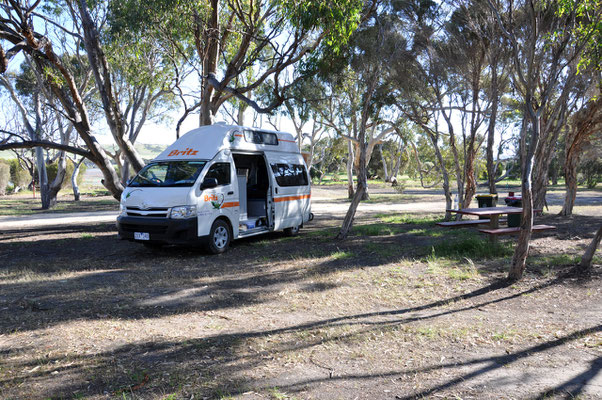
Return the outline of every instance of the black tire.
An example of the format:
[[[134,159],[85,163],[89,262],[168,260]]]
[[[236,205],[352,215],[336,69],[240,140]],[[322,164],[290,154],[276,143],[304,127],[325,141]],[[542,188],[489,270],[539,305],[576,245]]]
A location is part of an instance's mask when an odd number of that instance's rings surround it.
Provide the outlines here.
[[[290,237],[298,235],[300,230],[300,226],[296,226],[296,227],[285,228],[283,231],[286,236]]]
[[[232,234],[231,233],[229,225],[225,221],[221,220],[216,220],[211,227],[208,239],[207,246],[208,251],[213,254],[220,254],[226,251],[230,243]]]

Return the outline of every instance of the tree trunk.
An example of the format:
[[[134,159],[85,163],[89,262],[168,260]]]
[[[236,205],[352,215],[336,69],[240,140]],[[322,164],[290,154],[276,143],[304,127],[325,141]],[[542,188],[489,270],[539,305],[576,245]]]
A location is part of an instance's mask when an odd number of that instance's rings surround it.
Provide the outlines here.
[[[212,98],[214,94],[214,88],[206,77],[215,75],[217,71],[219,52],[219,0],[210,0],[210,10],[209,21],[202,21],[200,16],[196,16],[196,21],[195,34],[197,54],[202,61],[204,78],[202,80],[201,104],[199,110],[199,122],[200,126],[211,125],[213,121]],[[205,33],[201,39],[201,32]]]
[[[78,177],[81,164],[84,160],[84,156],[74,165],[74,169],[72,174],[71,177],[72,188],[74,197],[74,201],[80,201],[80,194],[79,187],[77,181],[77,177]]]
[[[582,149],[590,137],[602,123],[602,96],[599,92],[597,97],[589,101],[586,106],[577,112],[572,118],[572,125],[570,130],[565,137],[566,156],[564,166],[566,192],[564,204],[562,209],[559,215],[568,216],[572,214],[577,191],[577,168]]]
[[[597,248],[602,240],[602,227],[601,225],[595,236],[590,244],[587,248],[583,256],[579,265],[579,269],[582,271],[585,271],[591,268],[592,260]]]
[[[566,192],[563,207],[559,215],[564,216],[568,216],[572,215],[577,192],[577,188],[578,184],[577,179],[577,169],[579,158],[579,152],[569,151],[567,154],[564,168],[565,172],[565,180]]]
[[[336,239],[345,239],[348,235],[353,223],[356,211],[359,204],[364,198],[367,187],[366,184],[366,175],[367,173],[366,168],[365,147],[360,146],[360,155],[358,175],[358,185],[349,208],[347,212],[340,231]]]
[[[387,162],[384,155],[383,150],[383,148],[382,144],[379,144],[379,150],[381,155],[381,159],[383,167],[384,175],[384,180],[385,182],[389,182],[390,181],[390,177],[388,173],[388,169]]]
[[[347,237],[350,230],[353,224],[355,213],[363,195],[363,190],[365,189],[362,185],[358,185],[357,190],[354,195],[352,201],[344,219],[341,229],[338,235],[337,234],[337,239],[344,239]]]
[[[491,109],[489,120],[487,135],[486,160],[487,177],[488,179],[489,193],[493,194],[497,194],[496,181],[497,170],[493,152],[495,140],[495,130],[496,126],[499,97],[499,89],[497,69],[497,63],[492,62],[491,69]],[[497,57],[493,59],[497,61]]]
[[[348,156],[346,170],[347,170],[348,192],[348,198],[353,200],[354,196],[354,191],[353,172],[354,154],[353,143],[348,139]]]
[[[124,118],[113,90],[111,79],[112,79],[107,61],[103,51],[97,29],[88,10],[88,6],[84,0],[80,0],[78,4],[82,20],[82,26],[84,33],[84,43],[92,71],[94,75],[99,96],[102,102],[106,120],[115,141],[126,158],[131,164],[136,172],[144,167],[144,162],[135,149],[134,146],[127,136]]]
[[[50,197],[48,179],[46,167],[45,159],[42,147],[35,147],[36,163],[38,175],[38,181],[40,188],[41,208],[45,210],[50,208]]]
[[[127,159],[125,159],[121,167],[121,181],[122,185],[126,186],[129,179],[130,173],[129,168],[130,170],[130,165]]]
[[[532,178],[534,163],[534,158],[539,144],[540,124],[539,116],[532,108],[531,102],[527,100],[525,106],[525,112],[530,116],[532,130],[531,135],[531,142],[527,152],[526,145],[527,132],[529,124],[524,119],[521,134],[520,146],[522,173],[522,196],[523,210],[519,236],[513,256],[508,276],[508,281],[517,281],[522,278],[526,265],[532,233],[533,219],[533,203]]]
[[[453,201],[452,194],[450,188],[449,176],[445,164],[442,154],[438,145],[438,139],[435,135],[429,134],[429,137],[433,146],[442,174],[443,180],[443,184],[442,184],[445,196],[446,202],[446,210],[452,208]],[[446,222],[447,221],[451,220],[452,216],[450,212],[446,211],[445,218]]]
[[[63,150],[59,155],[57,173],[55,178],[49,186],[49,207],[55,206],[57,202],[57,197],[60,190],[63,184],[66,174],[66,154]]]
[[[404,152],[403,145],[403,141],[400,141],[399,149],[398,150],[398,154],[399,154],[396,159],[395,164],[391,173],[391,174],[392,179],[395,179],[395,183],[397,180],[397,176],[399,173],[401,167],[401,163]]]

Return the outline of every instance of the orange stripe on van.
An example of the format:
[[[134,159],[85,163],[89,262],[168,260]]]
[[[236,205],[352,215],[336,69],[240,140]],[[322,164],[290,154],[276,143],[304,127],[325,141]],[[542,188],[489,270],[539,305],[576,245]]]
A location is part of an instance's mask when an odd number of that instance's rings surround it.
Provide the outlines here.
[[[277,140],[285,142],[296,143],[296,141],[294,140],[290,140],[280,139],[280,138]]]
[[[234,134],[235,137],[243,137],[243,135],[239,134]]]
[[[221,208],[237,207],[239,206],[239,202],[226,202],[225,204],[224,202]]]
[[[308,199],[312,196],[309,194],[306,195],[292,196],[281,197],[277,198],[274,199],[274,202],[280,202],[298,200],[304,199]]]

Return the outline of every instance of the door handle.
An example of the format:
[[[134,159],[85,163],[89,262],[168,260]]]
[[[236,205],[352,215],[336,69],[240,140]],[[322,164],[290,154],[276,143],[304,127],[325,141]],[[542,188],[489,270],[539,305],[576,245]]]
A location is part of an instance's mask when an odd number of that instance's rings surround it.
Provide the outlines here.
[[[275,188],[275,193],[278,194],[278,188]]]
[[[226,194],[230,195],[233,195],[234,193],[235,192],[231,191]]]

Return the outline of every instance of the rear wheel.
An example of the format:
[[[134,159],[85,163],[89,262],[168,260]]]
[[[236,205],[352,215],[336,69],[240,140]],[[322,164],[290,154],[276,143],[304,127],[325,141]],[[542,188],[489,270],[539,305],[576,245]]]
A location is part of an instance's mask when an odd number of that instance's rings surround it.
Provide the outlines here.
[[[208,244],[207,247],[209,251],[213,254],[219,254],[225,252],[231,240],[231,233],[230,229],[228,225],[225,221],[221,220],[216,220],[213,224],[210,231]]]
[[[283,231],[286,236],[297,236],[300,230],[300,226],[294,226],[296,227],[285,228]]]

